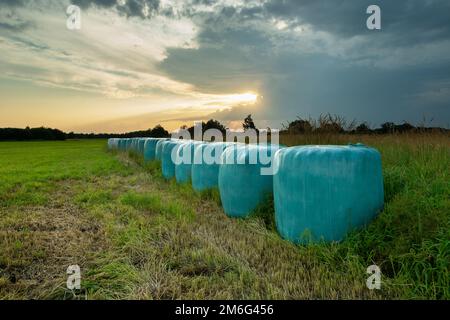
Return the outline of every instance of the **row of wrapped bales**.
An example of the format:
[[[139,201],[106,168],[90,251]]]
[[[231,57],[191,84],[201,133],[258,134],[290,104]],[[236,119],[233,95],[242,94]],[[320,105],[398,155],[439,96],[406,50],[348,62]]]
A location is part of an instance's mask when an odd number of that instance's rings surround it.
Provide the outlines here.
[[[275,145],[236,144],[227,148],[223,153],[221,159],[221,164],[219,169],[218,182],[221,201],[225,212],[228,216],[235,217],[246,217],[260,205],[267,197],[272,197],[273,189],[273,171],[272,160],[276,151],[283,146]]]
[[[136,148],[135,149],[136,142],[136,138],[130,138],[131,142],[130,144],[129,151],[135,152]]]
[[[157,142],[161,140],[167,140],[167,138],[112,138],[108,140],[108,149],[117,149],[123,152],[130,151],[144,156],[144,158],[149,158],[146,160],[154,160],[155,154],[155,147]],[[146,148],[147,142],[148,140],[148,148]]]
[[[228,146],[233,145],[233,143],[223,142],[215,142],[211,143],[202,143],[194,145],[194,160],[191,167],[191,176],[192,186],[194,190],[199,192],[217,187],[218,187],[218,179],[221,157],[222,153]]]
[[[121,151],[125,151],[126,142],[125,139],[120,139],[118,145],[118,150]]]
[[[144,140],[143,152],[145,161],[157,159],[162,160],[162,172],[166,180],[176,176],[177,183],[187,182],[191,179],[193,189],[197,191],[218,187],[225,213],[233,217],[246,217],[263,201],[266,195],[273,193],[276,226],[282,237],[295,243],[342,240],[349,231],[369,223],[383,207],[384,196],[381,157],[377,150],[360,145],[338,146],[301,146],[286,148],[275,145],[250,145],[218,142],[210,143],[172,139],[149,138]],[[118,139],[116,143],[119,150],[129,148],[130,139]],[[263,171],[270,168],[274,171]]]
[[[156,144],[155,153],[155,160],[161,161],[162,157],[162,153],[163,143],[168,140],[171,140],[168,138],[162,138],[164,139],[160,139]]]
[[[145,142],[144,149],[144,153],[143,151],[144,157],[144,162],[154,161],[155,159],[156,144],[162,139],[156,138],[148,138]]]
[[[145,143],[145,139],[147,138],[132,138],[131,141],[130,151],[131,151],[137,154],[143,154],[143,144]]]
[[[275,216],[277,228],[282,237],[296,243],[302,243],[322,241],[339,241],[351,230],[367,224],[383,207],[384,196],[382,171],[380,154],[377,150],[360,145],[348,146],[315,146],[293,147],[282,149],[275,154],[274,165],[278,169],[274,177],[274,194]]]
[[[186,140],[186,142],[177,149],[177,152],[175,166],[175,175],[177,183],[186,183],[191,180],[191,176],[192,164],[194,160],[194,150],[196,145],[204,143],[200,141],[190,140]]]
[[[162,174],[164,178],[169,179],[175,177],[175,169],[176,155],[179,147],[186,142],[183,140],[167,140],[162,142],[161,161]]]
[[[139,155],[143,155],[144,153],[145,143],[148,138],[140,138],[138,141],[138,151]]]
[[[126,140],[125,138],[125,151],[127,151],[127,152],[131,150],[132,139],[131,138],[127,138]]]
[[[143,154],[145,141],[148,138],[110,138],[112,139],[108,139],[108,148],[112,149],[116,149],[123,152],[131,151],[139,154]]]
[[[129,150],[130,151],[134,153],[138,152],[137,151],[137,138],[131,138],[131,142]]]

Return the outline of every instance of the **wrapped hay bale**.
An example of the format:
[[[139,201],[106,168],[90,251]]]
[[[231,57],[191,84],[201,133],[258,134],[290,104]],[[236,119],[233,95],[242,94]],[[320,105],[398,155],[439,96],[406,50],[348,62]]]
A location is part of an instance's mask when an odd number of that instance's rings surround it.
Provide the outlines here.
[[[156,146],[158,142],[158,141],[162,140],[159,138],[149,138],[145,140],[144,149],[144,162],[147,162],[155,160]]]
[[[162,157],[162,151],[163,143],[168,140],[171,140],[168,138],[162,138],[157,141],[155,151],[155,160],[161,161]]]
[[[367,224],[382,210],[384,198],[381,156],[377,150],[360,145],[350,145],[348,146],[311,146],[284,148],[276,153],[274,164],[278,169],[274,177],[274,192],[275,218],[278,230],[282,237],[296,243],[303,243],[321,241],[338,241],[344,238],[349,231]]]
[[[190,181],[191,177],[191,172],[192,164],[194,160],[194,153],[195,145],[203,143],[204,142],[191,140],[186,142],[177,149],[177,156],[175,164],[175,176],[178,183],[185,183]]]
[[[175,164],[177,151],[180,146],[185,143],[183,140],[167,140],[162,143],[162,150],[161,161],[162,175],[167,179],[172,179],[175,175]]]
[[[222,155],[222,160],[220,165],[218,182],[221,201],[225,212],[228,216],[237,217],[246,217],[264,201],[268,197],[272,197],[273,187],[273,171],[269,169],[272,167],[274,153],[282,147],[278,145],[254,145],[236,144],[225,149]]]
[[[130,138],[128,138],[124,141],[126,141],[125,144],[125,151],[128,152],[131,150],[132,139]]]
[[[218,176],[222,152],[233,143],[223,142],[214,142],[212,143],[201,143],[194,146],[194,161],[191,167],[191,176],[193,189],[200,192],[209,189],[214,188],[218,186]]]
[[[145,143],[148,138],[139,138],[138,140],[137,153],[142,156],[144,153],[144,151]]]

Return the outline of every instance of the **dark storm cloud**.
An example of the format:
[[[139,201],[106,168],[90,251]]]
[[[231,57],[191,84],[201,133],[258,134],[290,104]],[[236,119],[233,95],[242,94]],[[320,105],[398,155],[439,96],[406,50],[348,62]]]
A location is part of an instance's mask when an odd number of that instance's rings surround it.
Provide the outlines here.
[[[288,0],[278,1],[274,0],[264,4],[264,10],[268,16],[294,20],[308,23],[318,30],[326,31],[344,37],[349,37],[370,33],[365,26],[366,17],[364,14],[368,5],[375,4],[380,6],[382,15],[382,27],[385,32],[394,33],[399,36],[395,40],[404,43],[408,41],[431,41],[450,37],[450,26],[449,22],[450,2],[445,0],[418,1],[414,0],[400,1],[380,0],[376,1],[370,0],[361,0],[357,1],[347,0],[334,1],[324,0]]]
[[[364,121],[369,120],[375,125],[385,121],[419,121],[424,117],[438,119],[439,125],[447,125],[450,118],[450,54],[449,50],[450,26],[448,16],[450,1],[371,1],[275,0],[260,6],[243,8],[223,7],[211,13],[202,14],[202,27],[198,39],[200,46],[198,50],[169,49],[169,57],[160,65],[170,76],[193,84],[202,90],[235,92],[240,89],[253,89],[265,95],[254,116],[261,119],[291,119],[298,115],[305,117],[329,112]],[[300,36],[296,39],[289,39],[283,33],[264,29],[272,20],[284,20],[287,24],[287,30],[306,23],[315,31],[324,31],[335,40],[330,46],[322,45],[323,39],[310,39]],[[377,4],[381,7],[382,31],[369,31],[366,27],[366,9],[371,4]],[[232,118],[239,119],[243,113],[240,107],[214,115],[228,120]],[[302,49],[311,42],[317,42],[322,49],[312,53]],[[358,35],[360,42],[351,42]]]

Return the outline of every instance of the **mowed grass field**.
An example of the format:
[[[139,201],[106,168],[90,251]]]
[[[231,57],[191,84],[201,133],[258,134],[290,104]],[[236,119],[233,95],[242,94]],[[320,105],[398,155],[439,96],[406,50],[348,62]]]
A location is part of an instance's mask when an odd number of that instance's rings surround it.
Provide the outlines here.
[[[296,246],[278,237],[272,221],[273,207],[270,202],[258,209],[254,216],[245,220],[227,218],[223,212],[216,191],[196,195],[189,185],[180,185],[162,178],[157,164],[144,165],[139,157],[107,152],[105,140],[50,142],[0,142],[0,299],[309,299],[449,299],[450,233],[450,138],[443,134],[360,136],[282,136],[281,142],[288,145],[314,143],[336,143],[361,142],[379,149],[382,155],[385,184],[385,209],[367,228],[352,233],[341,243]],[[380,290],[369,290],[366,286],[366,267],[377,264],[382,270],[382,285]],[[71,291],[66,288],[67,266],[76,264],[81,267],[81,290]]]

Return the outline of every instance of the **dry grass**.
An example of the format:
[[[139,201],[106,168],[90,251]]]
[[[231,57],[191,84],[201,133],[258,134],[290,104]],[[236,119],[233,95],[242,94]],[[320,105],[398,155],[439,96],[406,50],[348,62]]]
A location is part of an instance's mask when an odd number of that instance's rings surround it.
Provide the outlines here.
[[[56,291],[64,291],[67,276],[65,271],[69,265],[76,264],[83,268],[87,268],[94,257],[105,248],[107,242],[103,231],[99,223],[88,218],[86,214],[70,201],[70,185],[61,182],[60,191],[53,195],[54,200],[44,206],[10,207],[6,209],[0,208],[0,266],[0,295],[4,298],[46,298],[54,296]]]

